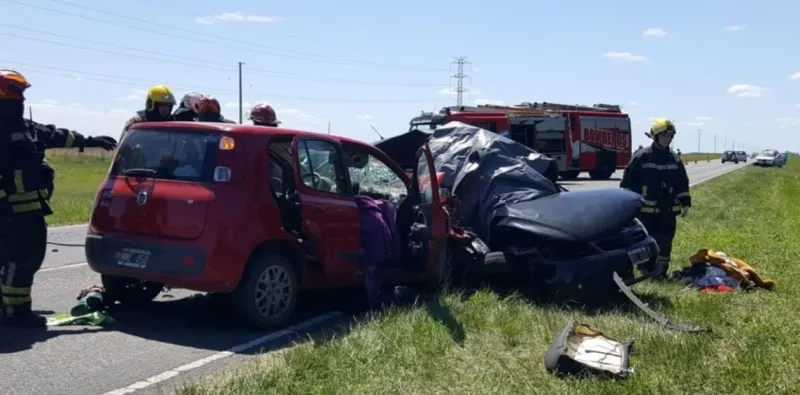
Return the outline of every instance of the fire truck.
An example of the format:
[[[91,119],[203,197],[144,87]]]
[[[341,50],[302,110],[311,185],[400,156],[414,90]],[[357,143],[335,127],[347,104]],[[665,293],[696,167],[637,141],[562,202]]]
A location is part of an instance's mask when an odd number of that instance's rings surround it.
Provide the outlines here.
[[[485,129],[508,137],[556,160],[561,178],[567,180],[577,178],[581,172],[588,172],[591,178],[600,180],[609,179],[616,170],[624,168],[630,160],[632,151],[631,125],[629,116],[618,105],[596,104],[591,106],[525,102],[514,106],[485,105],[444,107],[437,113],[423,113],[410,121],[410,130],[432,131],[439,126],[455,120]]]

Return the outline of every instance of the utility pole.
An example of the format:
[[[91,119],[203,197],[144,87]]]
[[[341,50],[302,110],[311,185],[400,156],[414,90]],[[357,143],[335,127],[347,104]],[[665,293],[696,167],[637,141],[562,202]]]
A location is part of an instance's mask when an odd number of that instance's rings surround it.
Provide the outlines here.
[[[242,80],[242,66],[245,64],[242,62],[238,62],[238,68],[239,96],[239,124],[243,124],[243,101]]]
[[[331,123],[329,120],[327,130],[327,134],[330,135],[331,127]]]
[[[701,141],[702,129],[698,129],[697,131],[698,135],[698,148],[697,152],[700,153],[701,153],[701,148],[700,150],[701,145]]]
[[[450,64],[456,64],[457,68],[456,74],[452,75],[451,78],[456,78],[457,82],[456,92],[457,94],[457,105],[459,106],[463,105],[463,93],[469,91],[464,86],[464,79],[470,79],[470,77],[464,73],[464,66],[470,63],[466,61],[466,57],[458,57]]]
[[[715,155],[716,151],[717,137],[718,136],[714,135],[713,142],[713,152]]]

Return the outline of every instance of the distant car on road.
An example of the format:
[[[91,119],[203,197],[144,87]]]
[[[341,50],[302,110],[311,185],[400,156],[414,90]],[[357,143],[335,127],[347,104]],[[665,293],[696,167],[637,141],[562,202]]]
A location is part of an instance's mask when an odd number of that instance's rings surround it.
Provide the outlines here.
[[[740,160],[740,159],[738,155],[735,151],[730,150],[724,152],[721,157],[721,163],[732,162],[736,163],[737,165]]]
[[[744,151],[736,151],[737,156],[739,161],[747,162],[748,156],[746,152]]]
[[[785,161],[780,158],[778,158],[779,154],[776,150],[766,150],[759,154],[754,160],[754,165],[759,166],[765,166],[767,167],[778,166],[782,167]]]

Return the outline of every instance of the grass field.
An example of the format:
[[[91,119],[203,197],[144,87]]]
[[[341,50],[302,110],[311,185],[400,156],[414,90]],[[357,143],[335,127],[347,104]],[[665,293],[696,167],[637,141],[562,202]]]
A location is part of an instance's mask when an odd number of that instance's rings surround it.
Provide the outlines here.
[[[684,162],[693,161],[719,160],[721,158],[721,154],[717,153],[687,153],[680,155]]]
[[[48,152],[47,160],[56,171],[55,190],[51,202],[54,214],[48,218],[48,224],[53,226],[87,222],[90,215],[96,191],[107,174],[111,159],[108,155],[102,155],[97,151],[88,151],[79,155],[76,150]]]
[[[579,311],[533,306],[518,295],[504,298],[484,290],[470,296],[450,294],[440,297],[440,304],[449,309],[455,320],[446,325],[421,306],[390,310],[356,324],[349,331],[331,340],[307,341],[281,354],[260,356],[232,370],[191,383],[177,391],[181,395],[222,394],[428,394],[441,393],[464,394],[696,394],[799,393],[800,341],[795,333],[800,303],[800,288],[793,286],[800,281],[800,206],[795,203],[800,193],[800,161],[793,161],[784,169],[746,167],[693,189],[694,209],[689,217],[681,220],[673,255],[673,270],[688,264],[688,257],[702,247],[720,250],[751,263],[764,276],[778,281],[776,291],[726,294],[702,294],[673,283],[636,285],[636,293],[650,297],[652,307],[668,314],[673,321],[713,327],[714,334],[671,333],[643,316],[620,312],[587,315]],[[543,369],[543,356],[559,330],[571,320],[587,323],[616,338],[636,340],[632,365],[636,371],[629,380],[621,382],[554,378]]]

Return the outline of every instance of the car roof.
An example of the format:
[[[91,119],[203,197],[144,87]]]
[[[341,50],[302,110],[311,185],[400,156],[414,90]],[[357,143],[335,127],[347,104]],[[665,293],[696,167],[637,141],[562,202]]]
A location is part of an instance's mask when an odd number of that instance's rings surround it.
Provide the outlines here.
[[[344,143],[373,147],[374,145],[362,141],[340,136],[287,128],[237,124],[218,122],[171,121],[163,122],[143,122],[135,124],[131,127],[131,130],[138,129],[180,129],[181,132],[224,132],[230,135],[262,135],[267,134],[275,136],[294,138],[298,136],[310,137],[327,138],[334,139]]]

